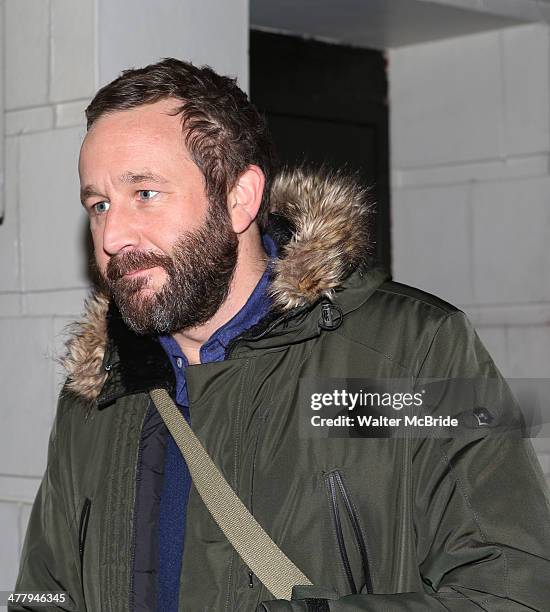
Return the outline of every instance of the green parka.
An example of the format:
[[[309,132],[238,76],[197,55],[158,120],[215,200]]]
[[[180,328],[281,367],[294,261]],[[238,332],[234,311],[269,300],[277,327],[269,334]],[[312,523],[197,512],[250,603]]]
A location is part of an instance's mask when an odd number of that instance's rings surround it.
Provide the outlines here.
[[[547,487],[529,439],[496,433],[491,426],[473,427],[467,435],[444,438],[313,438],[302,435],[299,423],[301,406],[300,384],[315,379],[408,379],[412,383],[425,378],[494,380],[482,405],[497,426],[504,418],[519,419],[509,389],[463,312],[426,292],[393,281],[365,260],[369,240],[363,192],[345,177],[297,172],[280,176],[273,188],[271,232],[282,250],[272,278],[273,313],[230,345],[224,361],[189,366],[186,371],[192,427],[223,474],[265,530],[316,586],[295,588],[293,601],[276,601],[241,560],[210,515],[193,487],[189,496],[179,607],[186,612],[409,611],[550,611],[550,507]],[[16,590],[68,591],[75,610],[97,611],[152,610],[155,570],[140,572],[134,562],[135,538],[153,538],[156,527],[135,503],[145,444],[165,426],[159,419],[151,426],[154,411],[147,390],[161,386],[174,393],[172,368],[156,339],[134,335],[105,296],[96,293],[87,303],[86,317],[75,325],[65,361],[69,377],[60,395],[56,418],[50,437],[47,468],[30,516]],[[456,405],[457,416],[480,406]]]

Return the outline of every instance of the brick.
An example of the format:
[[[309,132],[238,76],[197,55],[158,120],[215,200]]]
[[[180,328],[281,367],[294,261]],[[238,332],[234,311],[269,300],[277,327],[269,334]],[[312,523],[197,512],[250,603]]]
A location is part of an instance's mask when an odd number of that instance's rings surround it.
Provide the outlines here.
[[[476,303],[521,303],[550,301],[550,284],[543,280],[550,278],[550,209],[547,202],[550,185],[550,178],[535,179],[479,184],[473,188],[473,228],[474,294]]]
[[[535,325],[543,325],[550,324],[550,303],[545,303],[539,304],[535,303],[533,304],[504,304],[468,305],[467,310],[475,324],[481,326],[512,326]]]
[[[4,501],[10,501],[32,503],[36,495],[41,479],[37,477],[35,478],[14,476],[0,475],[0,498]]]
[[[508,157],[504,159],[426,167],[403,170],[397,169],[392,172],[392,183],[396,188],[419,187],[460,184],[472,181],[494,181],[548,176],[549,158],[547,152],[520,157]]]
[[[507,332],[509,351],[508,357],[510,376],[521,378],[550,378],[550,326],[526,326],[524,327],[510,327]]]
[[[68,128],[21,136],[20,171],[19,177],[20,193],[21,234],[23,254],[24,290],[48,290],[84,287],[88,285],[87,270],[86,239],[88,233],[86,216],[80,204],[79,195],[79,183],[77,165],[80,145],[83,135],[83,128]]]
[[[537,455],[542,469],[544,474],[548,477],[550,477],[550,454],[548,453],[540,453]]]
[[[0,229],[0,291],[9,292],[19,290],[21,285],[20,276],[19,245],[19,222],[18,199],[18,139],[13,137],[7,137],[5,141],[5,177],[4,200],[4,219]]]
[[[525,154],[543,151],[548,152],[550,148],[549,110],[550,106],[549,59],[550,55],[549,40],[549,30],[547,26],[538,24],[505,29],[501,32],[504,82],[505,137],[504,154]]]
[[[47,0],[6,0],[5,5],[5,91],[6,108],[9,110],[24,107],[45,104],[48,100],[49,46],[49,4]]]
[[[538,438],[534,438],[532,441],[533,446],[538,456],[544,455],[545,454],[550,453],[550,438],[546,437],[542,437]]]
[[[50,90],[50,100],[55,102],[86,97],[91,95],[95,87],[95,73],[94,4],[93,0],[51,0],[52,14],[52,64]],[[125,19],[128,25],[132,20]]]
[[[392,208],[393,269],[395,279],[436,294],[446,300],[455,303],[472,303],[469,237],[469,190],[467,186],[455,186],[450,188],[436,188],[399,190],[393,193]]]
[[[4,391],[2,428],[0,430],[0,462],[3,474],[21,476],[39,477],[45,469],[48,437],[52,422],[53,409],[51,405],[53,372],[52,351],[52,326],[51,319],[45,318],[0,318],[1,356],[0,382]]]
[[[23,295],[24,313],[28,315],[38,316],[55,315],[59,316],[68,315],[73,315],[76,317],[82,310],[84,300],[90,289],[85,287],[81,289],[74,289],[46,291],[27,292]]]
[[[51,106],[43,106],[30,109],[16,110],[6,113],[5,122],[5,127],[6,135],[10,135],[47,130],[53,128],[53,114]]]
[[[7,590],[12,591],[15,585],[19,563],[19,505],[15,503],[4,502],[0,502],[0,532],[2,535],[2,554],[0,557],[0,590]]]
[[[2,293],[0,296],[0,317],[11,317],[16,316],[22,314],[21,299],[21,294],[17,293]]]
[[[84,112],[86,107],[90,101],[89,99],[84,99],[73,102],[69,102],[55,105],[55,123],[56,127],[85,126],[86,122],[86,118]]]
[[[98,0],[98,31],[99,80],[98,85],[104,85],[118,75],[121,70],[131,67],[140,67],[165,57],[175,57],[194,62],[198,65],[207,64],[222,74],[237,76],[240,85],[247,91],[248,80],[248,2],[244,0],[234,0],[230,3],[217,0],[206,0],[199,2],[188,0],[166,0],[154,3],[149,0],[133,0],[132,5],[132,14],[135,18],[130,21],[127,15],[128,10],[126,4],[107,0]]]
[[[496,158],[500,156],[502,135],[501,130],[503,111],[500,47],[498,33],[490,32],[395,49],[389,52],[390,103],[392,108],[391,133],[392,167],[398,169]]]
[[[21,504],[20,508],[19,529],[19,534],[20,538],[19,543],[19,551],[21,551],[26,533],[27,528],[30,515],[32,508],[32,504]]]

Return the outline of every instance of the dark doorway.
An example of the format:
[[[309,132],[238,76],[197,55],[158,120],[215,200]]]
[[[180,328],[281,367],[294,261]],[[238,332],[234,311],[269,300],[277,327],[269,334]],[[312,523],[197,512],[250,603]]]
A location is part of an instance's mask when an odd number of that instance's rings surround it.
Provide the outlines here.
[[[376,203],[376,257],[387,269],[391,271],[388,118],[386,61],[382,52],[255,30],[250,31],[250,96],[254,104],[266,115],[281,163],[293,165],[303,162],[335,168],[346,167],[350,170],[359,172],[362,182],[373,187],[372,193]]]

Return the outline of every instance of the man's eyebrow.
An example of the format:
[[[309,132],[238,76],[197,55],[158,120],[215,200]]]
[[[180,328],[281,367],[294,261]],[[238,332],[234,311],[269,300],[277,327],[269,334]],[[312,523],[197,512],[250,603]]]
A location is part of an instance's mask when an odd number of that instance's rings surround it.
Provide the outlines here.
[[[168,183],[169,181],[161,175],[154,173],[148,170],[142,170],[144,171],[137,172],[127,171],[118,177],[120,182],[130,184],[135,184],[148,181],[160,184]],[[84,205],[85,200],[90,197],[95,196],[102,197],[103,195],[94,185],[90,184],[81,189],[80,194],[81,203]]]
[[[125,183],[133,184],[147,181],[159,183],[166,183],[169,181],[167,179],[160,175],[152,172],[148,170],[144,170],[140,172],[134,172],[128,171],[119,176],[119,181]]]

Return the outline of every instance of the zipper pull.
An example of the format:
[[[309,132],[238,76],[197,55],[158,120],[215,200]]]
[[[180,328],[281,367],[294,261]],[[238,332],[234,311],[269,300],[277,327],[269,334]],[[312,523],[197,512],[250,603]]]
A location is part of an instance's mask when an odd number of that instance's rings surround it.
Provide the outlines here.
[[[254,588],[253,577],[254,576],[253,572],[249,570],[248,572],[249,580],[249,588]]]

